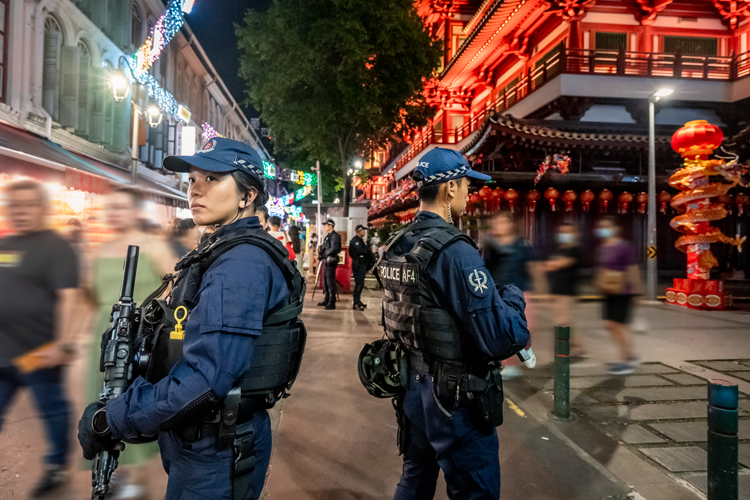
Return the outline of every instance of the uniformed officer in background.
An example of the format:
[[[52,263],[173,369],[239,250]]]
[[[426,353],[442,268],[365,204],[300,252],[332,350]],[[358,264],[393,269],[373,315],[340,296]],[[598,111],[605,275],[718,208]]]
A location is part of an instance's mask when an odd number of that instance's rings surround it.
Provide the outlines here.
[[[330,219],[325,222],[325,229],[327,234],[320,248],[319,255],[319,265],[323,265],[324,279],[324,301],[316,305],[323,306],[327,309],[335,309],[336,295],[336,271],[339,261],[339,254],[341,251],[341,236],[334,230],[335,222]]]
[[[525,303],[521,290],[511,285],[498,291],[473,241],[451,224],[464,213],[471,179],[488,180],[488,176],[473,171],[464,157],[454,150],[435,148],[423,156],[412,174],[417,183],[420,209],[413,223],[389,241],[376,269],[385,290],[383,306],[385,328],[389,339],[398,341],[408,352],[409,366],[407,376],[401,379],[405,389],[400,417],[400,447],[404,457],[402,475],[395,494],[396,500],[433,498],[439,470],[443,470],[449,497],[453,499],[498,499],[500,492],[499,444],[495,428],[502,420],[502,390],[497,362],[521,351],[529,339],[525,315]],[[497,397],[477,413],[471,405],[481,399],[476,396],[486,390],[486,380],[492,380]]]
[[[261,494],[271,454],[271,427],[267,410],[279,395],[275,383],[288,388],[289,379],[269,380],[299,368],[281,365],[267,351],[290,337],[302,338],[304,330],[298,319],[305,285],[283,246],[263,230],[255,213],[269,198],[263,183],[263,164],[257,152],[241,142],[216,137],[207,142],[194,156],[166,157],[162,165],[175,172],[188,172],[190,209],[197,225],[221,227],[186,257],[176,266],[181,271],[167,301],[171,315],[182,304],[191,312],[184,327],[184,341],[166,328],[165,342],[179,341],[178,357],[173,366],[165,366],[166,351],[153,352],[149,380],[137,377],[125,393],[104,405],[98,402],[90,404],[79,423],[79,438],[86,458],[91,458],[114,440],[133,442],[158,438],[164,467],[169,476],[166,500],[218,499],[237,500],[257,499]],[[296,351],[285,346],[284,353]]]
[[[364,283],[367,270],[371,268],[373,264],[372,259],[372,254],[365,241],[367,230],[364,226],[358,225],[355,231],[355,235],[351,240],[349,244],[348,252],[352,260],[352,271],[355,282],[355,286],[353,292],[353,309],[363,311],[367,306],[361,302],[361,294],[364,288]]]

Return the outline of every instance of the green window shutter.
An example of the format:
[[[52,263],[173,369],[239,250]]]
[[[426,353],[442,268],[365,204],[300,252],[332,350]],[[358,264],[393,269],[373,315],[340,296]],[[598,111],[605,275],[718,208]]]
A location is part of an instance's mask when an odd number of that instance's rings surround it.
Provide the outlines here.
[[[91,71],[91,57],[88,55],[82,55],[80,58],[80,67],[78,93],[78,124],[76,128],[78,135],[88,136],[90,113],[90,105],[91,97],[89,94],[89,83]]]
[[[113,119],[114,105],[115,101],[111,94],[107,96],[105,93],[104,104],[104,143],[111,146],[113,137]]]
[[[91,73],[90,86],[91,90],[90,95],[90,101],[91,117],[89,123],[89,128],[88,141],[99,144],[104,143],[104,113],[106,92],[108,89],[104,78],[105,72],[104,68],[91,68]]]
[[[58,110],[59,70],[60,48],[62,36],[59,32],[44,31],[43,77],[43,83],[42,87],[43,93],[42,104],[44,109],[52,116],[53,120],[57,120]]]
[[[664,36],[664,53],[673,54],[680,50],[682,55],[699,56],[718,56],[718,38],[698,37],[676,36]]]
[[[80,49],[77,47],[63,46],[61,52],[61,79],[60,102],[59,123],[64,127],[71,127],[75,128],[78,124],[79,95]]]
[[[127,52],[130,47],[132,9],[131,0],[110,0],[110,23],[112,35],[112,41],[121,49]],[[137,48],[142,41],[141,40],[133,42]]]
[[[126,150],[130,128],[130,115],[129,110],[130,101],[126,99],[122,101],[114,103],[113,120],[113,129],[112,150],[115,152],[125,152]]]
[[[93,23],[102,30],[105,34],[109,35],[108,16],[108,8],[109,0],[92,0],[89,2],[90,18]]]
[[[627,50],[627,33],[595,32],[595,49],[619,51],[621,48]]]

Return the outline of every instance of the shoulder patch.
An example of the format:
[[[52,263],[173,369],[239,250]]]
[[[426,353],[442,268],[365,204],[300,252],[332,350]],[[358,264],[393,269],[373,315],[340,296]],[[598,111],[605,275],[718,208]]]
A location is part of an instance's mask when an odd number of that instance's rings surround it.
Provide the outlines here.
[[[484,266],[473,267],[465,268],[463,271],[467,284],[469,290],[475,295],[482,298],[488,296],[490,293],[490,282],[488,272]]]

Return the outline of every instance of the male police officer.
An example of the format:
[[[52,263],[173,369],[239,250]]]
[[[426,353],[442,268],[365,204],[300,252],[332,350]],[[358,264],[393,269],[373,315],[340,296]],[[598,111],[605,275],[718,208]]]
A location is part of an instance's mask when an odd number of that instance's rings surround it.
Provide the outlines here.
[[[353,309],[358,310],[364,310],[366,305],[361,302],[361,294],[364,288],[364,284],[366,272],[372,265],[372,254],[364,239],[367,232],[366,228],[362,225],[358,225],[355,231],[355,235],[350,242],[348,252],[352,260],[352,272],[354,276],[355,284],[353,295]]]
[[[263,486],[271,452],[270,420],[266,410],[286,391],[298,369],[305,329],[296,318],[301,313],[304,282],[289,260],[286,249],[262,229],[254,210],[268,199],[263,180],[263,164],[257,152],[241,142],[215,137],[193,156],[167,157],[163,165],[172,171],[189,172],[189,199],[194,218],[201,225],[221,225],[220,229],[176,264],[180,273],[166,303],[162,301],[149,302],[141,326],[158,322],[147,380],[138,376],[123,394],[109,401],[105,407],[97,402],[88,406],[79,424],[79,437],[86,459],[112,446],[114,440],[137,442],[158,436],[163,464],[169,476],[166,500],[226,499],[237,500],[258,499]],[[186,326],[175,327],[173,318],[186,317],[189,311]]]
[[[498,292],[473,242],[450,223],[465,210],[470,178],[488,180],[488,176],[474,172],[461,154],[449,149],[435,148],[423,156],[412,174],[418,185],[420,210],[413,223],[390,241],[376,269],[385,290],[383,309],[385,327],[388,337],[401,343],[409,352],[408,378],[402,376],[405,392],[402,415],[408,424],[400,426],[404,464],[395,495],[396,500],[433,498],[439,470],[443,470],[449,497],[453,499],[498,499],[500,490],[500,477],[496,421],[486,422],[472,410],[473,392],[481,388],[492,362],[506,358],[522,350],[529,338],[522,292],[511,285]],[[502,405],[502,397],[498,396],[493,403]]]
[[[336,270],[339,260],[339,254],[341,251],[341,236],[334,230],[335,222],[330,219],[325,222],[326,233],[328,233],[324,240],[319,253],[319,265],[324,265],[324,301],[318,304],[318,306],[323,306],[327,309],[335,309],[336,295]]]

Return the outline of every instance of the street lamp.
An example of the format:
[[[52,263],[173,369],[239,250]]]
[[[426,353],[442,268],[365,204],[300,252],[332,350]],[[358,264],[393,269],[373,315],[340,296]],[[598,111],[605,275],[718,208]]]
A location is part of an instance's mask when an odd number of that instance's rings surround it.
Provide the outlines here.
[[[667,97],[673,93],[673,89],[663,88],[651,95],[648,100],[649,104],[649,137],[648,176],[649,180],[648,193],[648,214],[647,237],[648,252],[647,267],[647,285],[646,296],[647,300],[652,302],[656,301],[656,274],[657,270],[656,251],[656,181],[655,154],[655,103],[659,101],[662,97]]]
[[[154,128],[158,127],[161,123],[163,118],[163,114],[159,108],[154,105],[150,105],[147,111],[148,120],[150,127]]]
[[[126,99],[130,91],[130,82],[123,72],[120,70],[114,70],[112,73],[108,84],[116,102],[120,102]]]
[[[354,166],[357,168],[361,168],[363,165],[362,161],[360,160],[358,160],[354,162]]]

